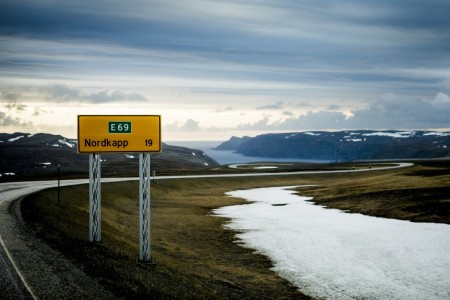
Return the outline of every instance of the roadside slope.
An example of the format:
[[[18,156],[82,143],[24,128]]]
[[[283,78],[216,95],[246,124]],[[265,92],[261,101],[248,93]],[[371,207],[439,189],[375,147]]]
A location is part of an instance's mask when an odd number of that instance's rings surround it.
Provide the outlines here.
[[[59,252],[51,248],[42,240],[30,233],[30,228],[26,226],[22,218],[20,208],[22,198],[17,201],[5,201],[0,204],[0,233],[4,242],[3,248],[10,252],[15,264],[23,276],[22,281],[14,270],[10,271],[15,280],[16,289],[2,290],[2,297],[9,299],[97,299],[115,299],[114,295],[102,287],[95,278],[90,277]],[[28,291],[25,287],[25,284],[29,286]]]
[[[230,179],[192,179],[162,180],[152,187],[152,255],[157,265],[136,264],[138,249],[138,185],[136,181],[102,185],[102,234],[103,240],[101,244],[93,244],[86,242],[88,234],[88,211],[87,202],[88,190],[86,186],[67,187],[63,191],[60,207],[55,202],[55,190],[51,189],[26,198],[23,207],[24,218],[37,230],[37,234],[53,247],[67,255],[73,263],[102,282],[105,287],[121,297],[134,298],[144,297],[190,299],[263,299],[284,298],[307,299],[295,287],[271,270],[272,264],[266,257],[256,254],[250,249],[245,249],[234,243],[234,233],[222,230],[225,220],[210,215],[211,210],[224,205],[242,203],[241,199],[225,199],[223,195],[230,185],[235,186],[244,180],[237,178]],[[260,185],[265,179],[256,177],[250,185]],[[299,181],[283,177],[282,180]]]

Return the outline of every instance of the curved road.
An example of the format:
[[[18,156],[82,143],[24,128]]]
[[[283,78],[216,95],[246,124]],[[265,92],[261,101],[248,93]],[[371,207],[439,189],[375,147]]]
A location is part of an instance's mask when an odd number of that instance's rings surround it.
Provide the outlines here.
[[[15,204],[15,200],[44,189],[57,187],[57,180],[48,180],[46,181],[33,181],[0,183],[0,284],[1,298],[13,299],[68,298],[115,298],[108,291],[104,291],[100,285],[93,279],[89,278],[74,266],[61,255],[42,243],[38,239],[29,236],[20,231],[20,225],[21,219],[17,220],[15,215],[20,216],[19,207]],[[400,163],[395,165],[387,164],[383,167],[368,169],[317,171],[308,171],[267,173],[204,175],[158,176],[157,180],[168,179],[233,177],[264,176],[301,175],[307,174],[363,172],[407,167],[413,165],[412,163]],[[59,185],[64,186],[86,184],[90,181],[86,179],[75,179],[73,180],[62,180]],[[138,180],[137,176],[126,178],[112,178],[102,179],[102,182],[110,182]],[[81,290],[81,286],[90,286],[89,290]]]

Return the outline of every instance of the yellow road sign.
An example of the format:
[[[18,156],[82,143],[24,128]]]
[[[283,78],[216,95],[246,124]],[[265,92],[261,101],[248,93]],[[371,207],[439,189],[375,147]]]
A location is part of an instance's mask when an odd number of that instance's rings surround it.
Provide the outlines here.
[[[122,152],[161,152],[161,117],[158,115],[78,115],[78,152],[83,153]]]

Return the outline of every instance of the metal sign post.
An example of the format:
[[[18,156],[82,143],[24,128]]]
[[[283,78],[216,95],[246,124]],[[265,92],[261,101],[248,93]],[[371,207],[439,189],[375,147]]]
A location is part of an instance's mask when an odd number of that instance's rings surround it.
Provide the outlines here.
[[[150,170],[150,153],[139,153],[139,233],[140,237],[139,254],[139,260],[142,262],[152,262],[151,253],[150,232],[151,228],[150,217],[150,179],[151,175]]]
[[[96,153],[91,153],[93,154],[89,154],[89,241],[94,242],[100,242],[101,240],[101,178],[101,163],[100,154]]]
[[[140,179],[139,194],[139,216],[140,220],[139,237],[139,261],[147,263],[154,263],[151,257],[150,234],[150,180],[151,176],[150,161],[150,152],[162,152],[161,131],[161,117],[157,115],[78,115],[78,153],[89,153],[89,241],[94,242],[101,242],[101,166],[100,153],[139,153],[139,175]]]

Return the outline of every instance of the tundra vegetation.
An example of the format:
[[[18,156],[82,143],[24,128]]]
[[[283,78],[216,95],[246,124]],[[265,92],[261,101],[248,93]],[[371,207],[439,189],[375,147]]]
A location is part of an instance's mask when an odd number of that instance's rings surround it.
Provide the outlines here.
[[[222,227],[228,220],[212,215],[212,210],[219,207],[244,203],[242,199],[226,197],[224,193],[232,190],[274,186],[300,185],[316,185],[298,188],[299,195],[315,197],[312,201],[326,207],[342,209],[350,213],[356,213],[421,222],[436,222],[450,224],[450,161],[436,161],[417,162],[413,167],[389,170],[374,170],[376,165],[342,165],[341,168],[372,168],[371,172],[224,178],[170,179],[153,181],[151,186],[152,256],[156,263],[152,265],[138,263],[138,183],[134,181],[102,184],[102,243],[88,243],[88,187],[84,185],[62,188],[59,206],[57,202],[57,190],[51,189],[27,197],[21,204],[24,218],[35,232],[52,246],[64,253],[87,273],[96,278],[119,297],[184,298],[244,298],[248,299],[283,298],[308,299],[302,293],[271,270],[272,263],[265,257],[236,243],[235,233]]]

